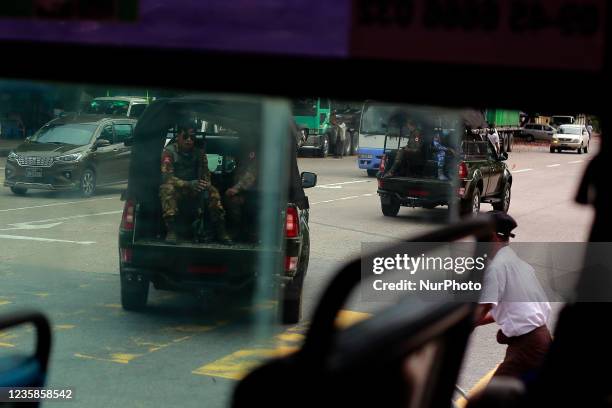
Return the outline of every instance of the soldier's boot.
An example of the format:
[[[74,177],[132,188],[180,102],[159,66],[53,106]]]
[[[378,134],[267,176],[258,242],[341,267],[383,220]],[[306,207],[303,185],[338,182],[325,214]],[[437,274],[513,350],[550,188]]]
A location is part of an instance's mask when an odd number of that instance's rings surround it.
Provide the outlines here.
[[[166,232],[166,236],[165,241],[167,244],[171,244],[173,245],[177,243],[176,226],[174,218],[167,218],[166,220],[165,218]]]
[[[224,221],[220,221],[215,224],[215,227],[216,237],[219,242],[226,245],[230,245],[234,243],[233,242],[226,229],[225,223]]]

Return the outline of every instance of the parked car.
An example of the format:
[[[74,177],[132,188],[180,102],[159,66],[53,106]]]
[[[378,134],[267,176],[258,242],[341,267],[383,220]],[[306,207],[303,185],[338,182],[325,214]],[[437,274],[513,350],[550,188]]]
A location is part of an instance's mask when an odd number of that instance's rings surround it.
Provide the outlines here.
[[[233,303],[248,300],[255,292],[258,275],[279,276],[281,289],[279,306],[283,322],[294,323],[300,320],[302,305],[302,290],[308,266],[310,248],[308,200],[302,189],[316,185],[316,175],[312,173],[298,173],[295,142],[299,128],[291,125],[291,117],[272,102],[215,96],[195,96],[154,101],[141,119],[133,140],[133,158],[130,169],[128,188],[123,197],[125,204],[119,232],[119,259],[122,307],[127,310],[138,310],[146,307],[150,284],[159,290],[184,291],[204,298],[232,294]],[[286,136],[292,144],[287,183],[280,191],[288,191],[287,200],[269,214],[262,213],[261,201],[271,194],[270,187],[251,186],[243,192],[244,198],[249,204],[244,210],[240,220],[227,221],[227,229],[234,232],[231,243],[221,243],[214,239],[201,238],[195,229],[193,221],[202,205],[196,200],[179,202],[176,221],[177,241],[170,244],[165,240],[167,229],[162,217],[162,205],[160,197],[162,147],[170,134],[176,133],[177,123],[187,120],[207,124],[206,129],[196,132],[196,146],[205,146],[212,185],[217,189],[221,197],[225,197],[239,175],[240,157],[262,157],[262,149],[266,149],[261,134],[265,124],[273,120],[277,123],[284,113],[288,126],[278,126],[274,141]],[[263,242],[258,219],[265,216],[268,220],[266,225],[273,228],[272,221],[284,227],[284,236],[278,235],[279,243]],[[272,267],[261,272],[260,259],[268,259],[278,266],[278,272]],[[194,128],[202,130],[206,127],[194,124]],[[268,112],[268,116],[260,117],[260,112]],[[186,115],[188,119],[180,118],[180,114]]]
[[[532,142],[537,140],[550,142],[553,136],[557,131],[553,126],[545,124],[527,123],[524,128],[521,135],[529,141]]]
[[[44,125],[38,132],[28,138],[8,155],[5,170],[4,186],[10,187],[12,192],[22,196],[29,189],[39,189],[56,191],[63,190],[80,190],[83,196],[88,197],[94,194],[98,186],[123,183],[127,181],[131,148],[124,143],[131,139],[137,120],[126,118],[111,118],[104,116],[88,115],[71,115],[53,120]]]
[[[85,110],[85,113],[105,115],[122,116],[126,116],[132,118],[137,118],[141,115],[148,105],[149,103],[146,98],[129,96],[116,96],[114,97],[99,97],[92,100]]]
[[[578,154],[584,153],[588,153],[590,141],[589,133],[587,129],[584,125],[561,125],[557,134],[553,136],[551,143],[550,150],[551,153],[560,152],[563,150],[576,150]]]

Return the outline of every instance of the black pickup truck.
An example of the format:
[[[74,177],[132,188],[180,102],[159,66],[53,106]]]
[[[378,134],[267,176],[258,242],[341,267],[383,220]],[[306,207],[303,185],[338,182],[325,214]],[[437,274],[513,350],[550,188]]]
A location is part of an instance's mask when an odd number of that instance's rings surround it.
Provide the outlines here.
[[[512,176],[504,161],[508,158],[506,153],[498,155],[490,142],[475,134],[466,133],[461,142],[461,147],[456,153],[456,157],[451,157],[448,161],[456,165],[456,169],[450,168],[448,172],[449,180],[439,180],[437,161],[432,157],[423,157],[423,149],[408,149],[406,154],[408,163],[404,168],[404,173],[390,176],[388,172],[399,149],[386,150],[378,177],[378,194],[380,198],[383,215],[393,217],[397,215],[401,206],[431,208],[442,205],[447,205],[459,201],[461,215],[479,213],[481,203],[491,203],[494,209],[507,212],[510,205],[512,181]]]
[[[278,163],[289,163],[275,180],[267,180],[259,171],[265,167],[262,150],[278,143],[279,137],[286,137],[292,143],[298,129],[290,125],[290,116],[267,99],[209,96],[155,100],[142,115],[134,133],[128,188],[124,195],[125,204],[119,231],[119,259],[122,307],[127,310],[139,310],[146,306],[151,282],[156,289],[190,292],[205,298],[221,294],[231,294],[232,302],[251,301],[262,277],[280,292],[272,300],[281,299],[278,303],[283,322],[292,323],[299,321],[301,315],[302,289],[308,265],[310,245],[308,222],[308,201],[303,189],[316,185],[316,174],[298,172],[295,148],[288,148],[286,162],[277,157]],[[177,243],[165,242],[166,231],[162,216],[159,189],[161,181],[160,167],[162,150],[177,123],[184,123],[186,117],[197,123],[196,143],[205,146],[212,183],[223,197],[226,190],[235,184],[236,176],[236,159],[246,152],[259,155],[257,185],[244,193],[246,204],[243,208],[241,223],[233,228],[241,233],[229,244],[199,238],[192,227],[195,216],[194,203],[198,199],[179,201],[176,230],[179,239]],[[271,123],[277,123],[274,135],[264,134],[263,129]],[[277,125],[284,112],[287,119],[287,127]]]

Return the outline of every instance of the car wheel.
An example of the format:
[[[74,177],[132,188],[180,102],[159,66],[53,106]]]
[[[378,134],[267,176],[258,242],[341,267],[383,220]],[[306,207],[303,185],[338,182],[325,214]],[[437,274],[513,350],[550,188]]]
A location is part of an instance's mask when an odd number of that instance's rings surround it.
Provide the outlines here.
[[[379,173],[378,172],[377,170],[367,170],[367,175],[370,177],[377,177],[375,176]]]
[[[552,147],[550,147],[550,153],[555,153],[559,151],[555,148],[553,147]]]
[[[81,194],[85,197],[91,197],[95,193],[96,187],[96,176],[92,169],[85,169],[81,176],[80,185]]]
[[[382,203],[382,199],[381,202],[381,207],[383,215],[389,217],[396,217],[398,213],[400,208],[400,203],[396,201],[398,200],[392,199],[390,203],[388,204]]]
[[[588,153],[589,147],[589,143],[586,144],[588,145],[584,147],[584,152],[585,154]]]
[[[582,154],[583,149],[582,144],[577,150],[577,154]]]
[[[493,209],[498,211],[502,211],[506,213],[508,212],[510,204],[511,198],[511,187],[507,182],[502,193],[500,197],[501,201],[493,204]]]
[[[147,303],[149,290],[149,280],[141,281],[128,281],[122,274],[121,279],[121,302],[123,310],[132,311],[136,311],[144,309]]]
[[[16,195],[18,195],[22,196],[26,194],[27,190],[27,188],[14,187],[10,187],[11,191]]]

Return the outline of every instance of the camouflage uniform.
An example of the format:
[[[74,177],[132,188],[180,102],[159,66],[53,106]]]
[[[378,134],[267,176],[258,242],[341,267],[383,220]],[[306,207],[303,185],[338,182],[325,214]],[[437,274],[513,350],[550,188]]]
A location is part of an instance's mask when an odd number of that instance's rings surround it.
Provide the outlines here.
[[[236,182],[231,188],[236,189],[239,193],[231,197],[224,195],[224,206],[227,212],[228,223],[232,229],[232,234],[235,238],[238,234],[238,231],[241,226],[242,214],[242,210],[246,200],[244,192],[254,187],[257,179],[257,164],[253,153],[252,152],[247,163],[239,165],[236,171]]]
[[[211,178],[206,155],[203,149],[196,148],[190,153],[179,152],[178,144],[174,143],[167,146],[162,153],[161,171],[162,175],[162,183],[159,191],[164,221],[173,220],[178,212],[178,202],[183,199],[196,200],[201,193],[196,191],[194,186],[200,178],[207,181],[209,186],[208,210],[211,222],[218,228],[225,228],[225,214],[218,191],[211,183]],[[202,213],[203,208],[198,208],[198,215]]]

